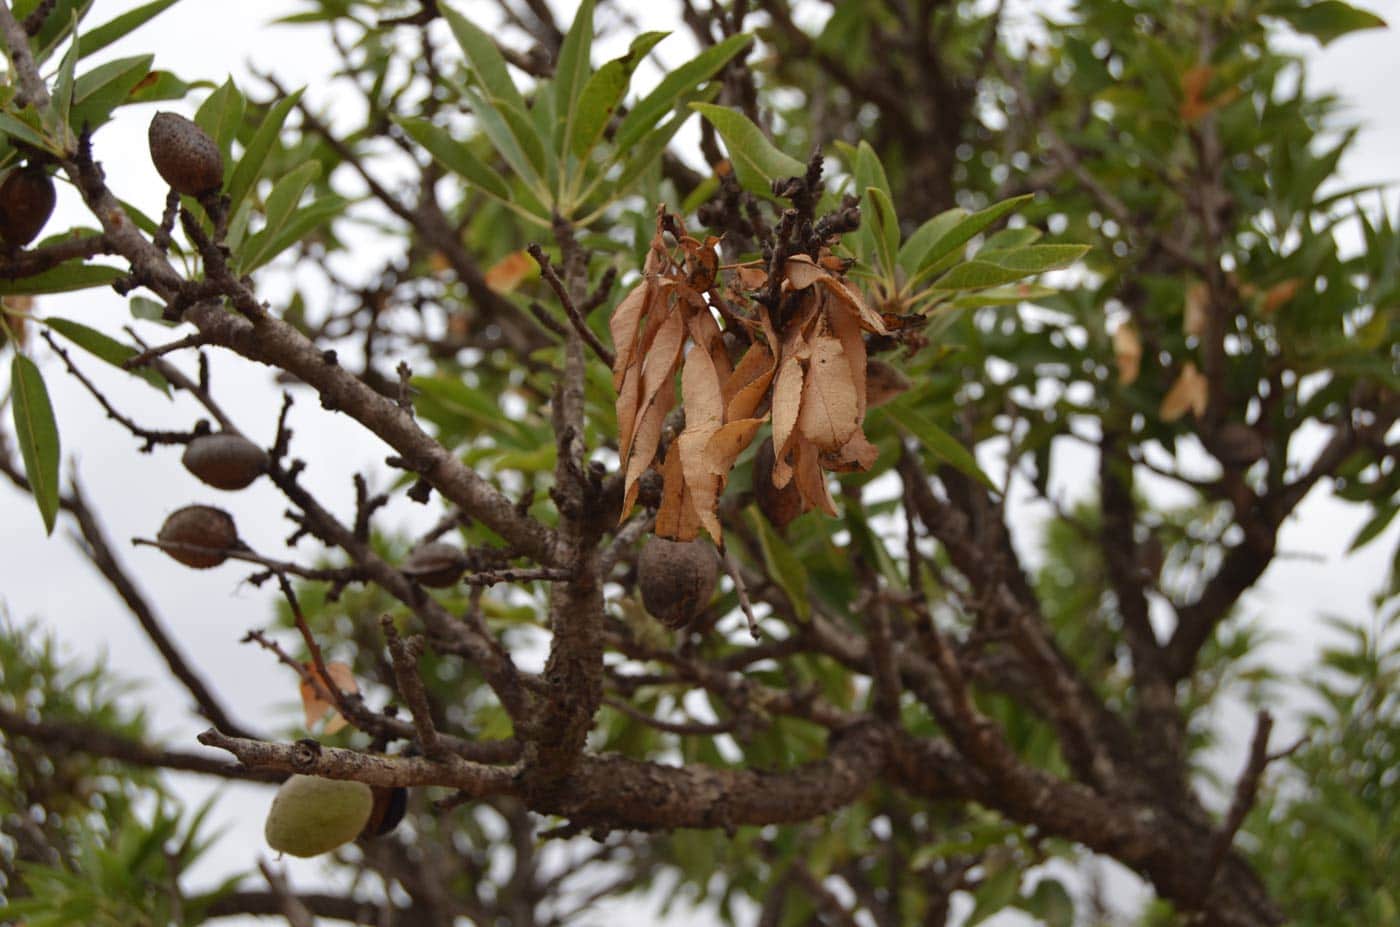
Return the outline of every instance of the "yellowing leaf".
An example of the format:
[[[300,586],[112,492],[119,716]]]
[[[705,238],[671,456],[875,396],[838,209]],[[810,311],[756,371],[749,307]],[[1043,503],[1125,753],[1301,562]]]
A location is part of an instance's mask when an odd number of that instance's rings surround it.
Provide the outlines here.
[[[1270,287],[1265,293],[1260,306],[1261,313],[1268,317],[1292,300],[1301,288],[1304,282],[1301,278],[1290,278]]]
[[[312,730],[319,721],[335,709],[335,702],[331,699],[333,686],[344,694],[358,693],[359,689],[351,667],[343,662],[334,661],[326,664],[326,677],[321,676],[314,664],[307,664],[306,668],[312,682],[303,679],[299,687],[307,729]],[[342,715],[337,714],[325,723],[323,734],[333,734],[347,726],[348,722]]]
[[[1136,328],[1130,321],[1119,325],[1112,336],[1116,362],[1118,367],[1118,380],[1121,385],[1130,385],[1139,377],[1142,348]]]
[[[1163,421],[1176,421],[1189,410],[1198,418],[1205,414],[1208,398],[1208,382],[1205,376],[1200,373],[1193,362],[1188,361],[1182,369],[1177,379],[1162,401],[1159,414]]]
[[[539,270],[538,266],[532,257],[525,251],[516,251],[505,256],[485,272],[485,281],[490,288],[499,293],[511,293],[523,281]]]
[[[1196,282],[1187,289],[1183,309],[1183,331],[1185,335],[1198,337],[1202,335],[1206,329],[1209,298],[1209,289],[1204,282]]]

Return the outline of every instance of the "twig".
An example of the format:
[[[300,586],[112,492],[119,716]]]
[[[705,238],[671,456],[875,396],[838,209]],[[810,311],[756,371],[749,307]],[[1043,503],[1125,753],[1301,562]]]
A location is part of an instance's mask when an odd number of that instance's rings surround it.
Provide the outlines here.
[[[745,617],[750,634],[755,641],[761,641],[762,635],[739,566],[731,551],[726,550],[719,553],[720,560],[725,571],[734,584],[741,609]]]
[[[559,276],[550,259],[539,244],[531,242],[527,247],[528,253],[535,259],[541,270],[542,276],[551,287],[565,310],[575,330],[593,352],[611,368],[615,362],[615,354],[603,344],[588,326],[563,281]]]
[[[289,886],[284,873],[276,870],[264,860],[258,859],[258,867],[278,902],[280,912],[286,919],[289,927],[314,927],[315,919],[309,910],[303,905]]]
[[[398,635],[392,615],[381,615],[380,623],[390,652],[393,673],[398,691],[408,706],[417,735],[418,742],[425,756],[435,760],[444,755],[445,751],[431,716],[431,710],[419,671],[419,662],[424,644],[422,636],[414,636],[405,641]]]
[[[1202,884],[1201,898],[1207,897],[1220,873],[1221,865],[1246,817],[1255,803],[1263,774],[1268,765],[1293,753],[1307,741],[1304,737],[1289,747],[1276,753],[1268,752],[1268,744],[1274,721],[1270,713],[1262,709],[1256,714],[1256,722],[1249,755],[1245,767],[1236,783],[1231,805],[1222,824],[1213,841],[1206,869],[1206,876]]]

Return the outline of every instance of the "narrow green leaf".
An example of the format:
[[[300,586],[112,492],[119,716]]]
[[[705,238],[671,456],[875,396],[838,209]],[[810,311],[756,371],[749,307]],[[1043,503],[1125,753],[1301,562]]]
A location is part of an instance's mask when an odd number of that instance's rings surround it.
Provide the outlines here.
[[[885,416],[918,439],[924,449],[938,459],[974,478],[993,491],[998,489],[981,469],[972,453],[953,437],[919,412],[900,400],[896,400],[874,411]]]
[[[881,269],[888,279],[893,280],[896,268],[896,257],[900,232],[894,207],[887,192],[875,186],[870,186],[865,189],[865,197],[870,206],[869,212],[874,221],[874,239]]]
[[[337,195],[327,195],[296,209],[289,220],[279,225],[278,229],[256,243],[256,254],[247,266],[245,272],[251,272],[268,263],[290,247],[343,211],[349,201]]]
[[[1313,36],[1324,46],[1336,39],[1355,31],[1386,27],[1385,20],[1374,14],[1338,0],[1322,0],[1305,6],[1292,4],[1265,11],[1281,17],[1300,32]]]
[[[502,158],[516,175],[535,191],[542,192],[541,179],[536,166],[537,160],[542,160],[542,150],[536,137],[536,151],[538,159],[529,155],[496,100],[489,100],[470,88],[463,88],[463,94],[469,103],[480,127]],[[529,134],[534,135],[533,126],[529,126]]]
[[[125,103],[157,102],[183,98],[194,85],[185,82],[169,71],[157,70],[149,73],[130,93]]]
[[[102,49],[130,33],[175,4],[180,0],[152,0],[154,1],[120,15],[97,27],[81,37],[79,43],[79,56],[84,57]]]
[[[68,134],[69,117],[72,107],[76,77],[76,65],[78,58],[78,44],[75,40],[70,46],[60,63],[51,94],[51,112],[56,123],[53,128],[56,135],[64,136]],[[72,27],[76,32],[77,21],[75,16]]]
[[[609,120],[624,96],[636,68],[649,50],[668,33],[650,32],[638,37],[632,44],[627,54],[604,64],[587,82],[575,103],[567,149],[580,159],[585,159],[603,133]]]
[[[60,453],[59,435],[47,390],[40,371],[28,357],[16,352],[11,365],[11,401],[14,425],[32,495],[39,509],[47,533],[52,533],[59,505],[59,489],[58,480]]]
[[[1032,275],[1069,265],[1087,252],[1088,247],[1080,245],[1037,245],[1006,251],[980,251],[975,258],[954,267],[933,283],[933,288],[943,290],[977,289],[1008,284]]]
[[[127,101],[131,93],[149,75],[154,56],[145,55],[115,60],[102,64],[77,78],[70,121],[72,125],[94,129],[106,122],[112,111]]]
[[[1089,251],[1088,245],[1068,244],[1046,244],[1002,249],[982,248],[975,256],[976,260],[1027,273],[1039,273],[1068,266]]]
[[[243,199],[258,181],[268,155],[279,136],[282,126],[292,109],[300,99],[304,91],[299,89],[273,105],[260,123],[257,130],[235,165],[226,187],[232,209],[236,209]]]
[[[1382,534],[1400,511],[1400,503],[1392,503],[1381,506],[1379,510],[1358,532],[1352,541],[1348,549],[1348,553],[1355,552],[1370,543]]]
[[[32,146],[56,155],[63,154],[55,144],[45,135],[25,122],[7,113],[0,113],[0,132]]]
[[[47,326],[89,353],[111,365],[142,379],[157,390],[169,396],[170,388],[166,380],[156,371],[147,366],[128,371],[122,364],[139,353],[136,348],[122,343],[97,330],[72,320],[55,317],[49,317],[40,320]]]
[[[309,160],[279,180],[274,186],[267,199],[264,227],[248,241],[241,258],[241,270],[246,273],[270,260],[276,252],[269,253],[270,246],[291,220],[307,187],[320,174],[320,162]]]
[[[714,104],[694,103],[690,107],[697,111],[713,125],[724,141],[731,161],[742,186],[760,195],[772,196],[771,182],[777,178],[804,175],[806,167],[803,163],[777,149],[748,118],[736,110]]]
[[[561,46],[553,78],[553,96],[556,119],[554,137],[556,150],[562,155],[569,150],[568,140],[572,137],[573,127],[577,117],[576,105],[589,78],[591,66],[591,51],[594,34],[593,22],[594,0],[583,0],[576,10],[573,21]]]
[[[107,285],[124,276],[127,272],[119,268],[103,265],[86,264],[80,260],[74,260],[29,277],[0,280],[0,295],[33,295],[68,292]]]
[[[445,3],[440,7],[466,57],[469,67],[486,94],[514,106],[523,112],[527,109],[524,99],[510,77],[506,62],[491,36]]]
[[[394,117],[396,122],[441,165],[487,193],[502,200],[510,201],[510,186],[502,176],[475,156],[465,142],[456,140],[449,132],[421,117]]]
[[[808,591],[808,575],[803,565],[783,538],[779,536],[766,519],[754,509],[750,509],[748,516],[759,541],[762,554],[768,574],[774,578],[793,607],[800,620],[807,620],[810,616],[811,609]]]
[[[229,78],[205,100],[197,110],[194,120],[215,141],[223,155],[225,165],[231,165],[231,145],[242,122],[245,105],[244,97]]]
[[[655,88],[633,107],[622,121],[614,138],[618,152],[625,152],[663,119],[682,97],[690,93],[721,70],[731,59],[752,42],[752,36],[738,34],[705,50],[689,61],[667,74]]]
[[[966,210],[954,207],[926,221],[904,241],[898,255],[899,266],[910,276],[916,273],[921,262],[932,246],[960,222],[970,214]]]
[[[965,927],[972,927],[1005,908],[1015,900],[1018,894],[1020,879],[1020,868],[1014,865],[1008,865],[987,875],[975,893],[975,906],[965,923]]]
[[[935,240],[919,258],[914,269],[915,276],[921,276],[927,273],[936,273],[947,268],[939,263],[947,258],[949,266],[955,259],[959,249],[975,236],[1001,218],[1032,198],[1034,194],[1027,194],[1000,202],[960,219]]]

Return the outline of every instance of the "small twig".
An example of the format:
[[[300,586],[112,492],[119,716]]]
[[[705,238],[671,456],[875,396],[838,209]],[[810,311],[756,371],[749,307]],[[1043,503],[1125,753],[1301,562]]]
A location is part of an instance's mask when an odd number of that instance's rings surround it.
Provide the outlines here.
[[[45,331],[41,335],[63,362],[67,369],[102,407],[109,417],[115,420],[135,436],[146,442],[143,451],[148,451],[158,444],[187,444],[199,435],[198,431],[179,432],[145,429],[116,409],[103,393],[81,371],[72,360],[66,349],[59,345],[49,332]]]
[[[1248,759],[1235,787],[1233,801],[1213,842],[1201,891],[1203,898],[1208,896],[1219,874],[1221,865],[1247,815],[1255,803],[1264,772],[1268,765],[1293,753],[1307,741],[1305,737],[1284,750],[1274,753],[1268,752],[1268,744],[1273,725],[1273,718],[1267,710],[1262,709],[1257,713],[1255,728]]]
[[[506,569],[473,572],[464,575],[460,581],[463,585],[487,587],[501,583],[521,583],[535,581],[565,581],[574,577],[573,571],[560,568],[510,568]]]
[[[133,356],[122,363],[124,369],[133,370],[150,364],[158,358],[171,353],[189,348],[203,346],[207,342],[201,334],[195,333],[172,342],[151,347]]]
[[[420,635],[405,640],[400,637],[395,627],[393,617],[387,614],[381,617],[380,622],[390,654],[393,673],[398,691],[409,708],[419,744],[425,756],[431,759],[438,759],[446,753],[431,716],[431,710],[419,671],[419,661],[425,643]]]
[[[603,704],[637,721],[661,731],[682,736],[709,736],[733,732],[738,724],[737,719],[717,723],[695,722],[674,722],[656,718],[624,701],[610,696],[604,696]]]
[[[400,361],[396,368],[398,379],[398,394],[395,401],[399,407],[410,414],[413,414],[412,389],[411,384],[412,372],[411,368],[406,361]]]
[[[17,279],[36,275],[71,260],[89,258],[99,254],[110,254],[114,251],[106,235],[99,234],[73,237],[32,249],[0,256],[0,279]]]
[[[749,598],[746,585],[742,577],[739,565],[733,556],[732,552],[726,550],[719,553],[719,557],[726,573],[734,584],[739,603],[747,623],[749,632],[755,641],[762,640],[762,635],[758,625],[758,621]]]
[[[616,360],[613,352],[604,345],[587,325],[586,321],[568,291],[549,258],[538,243],[530,243],[527,247],[528,253],[535,259],[541,270],[542,276],[551,287],[565,310],[575,330],[593,352],[611,368]]]
[[[312,914],[289,887],[285,874],[274,869],[265,861],[259,858],[258,866],[278,902],[282,914],[287,920],[289,927],[314,927],[315,920]]]

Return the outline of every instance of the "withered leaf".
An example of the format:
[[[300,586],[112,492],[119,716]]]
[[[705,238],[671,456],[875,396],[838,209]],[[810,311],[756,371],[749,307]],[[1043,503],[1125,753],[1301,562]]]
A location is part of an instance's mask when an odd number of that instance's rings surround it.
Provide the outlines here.
[[[807,366],[797,426],[803,437],[823,451],[836,451],[848,441],[859,425],[863,388],[859,397],[840,341],[826,332],[813,338],[811,357]]]
[[[802,364],[797,358],[789,356],[783,360],[779,369],[773,391],[772,405],[773,437],[776,457],[773,472],[773,484],[779,488],[785,487],[793,475],[787,460],[793,439],[797,433],[797,423],[802,401],[804,373]]]
[[[1123,385],[1130,385],[1138,378],[1142,353],[1142,349],[1136,328],[1132,323],[1122,323],[1114,332],[1112,338],[1118,372],[1118,382]]]
[[[325,665],[327,675],[323,677],[312,663],[305,665],[312,682],[302,679],[299,690],[304,712],[306,727],[308,731],[335,709],[335,703],[330,698],[333,686],[344,694],[358,693],[359,688],[351,667],[343,662],[333,661]],[[338,713],[326,722],[323,731],[327,735],[335,733],[347,726],[350,722]]]
[[[1171,422],[1180,418],[1190,410],[1198,419],[1205,414],[1208,400],[1208,382],[1205,376],[1200,373],[1193,362],[1188,361],[1183,367],[1177,379],[1162,401],[1159,413],[1163,421]]]

